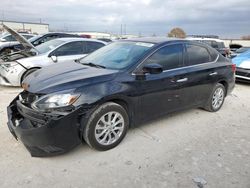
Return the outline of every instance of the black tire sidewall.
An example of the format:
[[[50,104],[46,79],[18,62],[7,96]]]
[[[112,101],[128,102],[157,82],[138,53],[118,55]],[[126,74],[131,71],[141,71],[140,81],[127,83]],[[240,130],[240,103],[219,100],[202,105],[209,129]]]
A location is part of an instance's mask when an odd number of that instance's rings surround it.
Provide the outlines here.
[[[84,134],[84,139],[91,147],[101,151],[103,151],[111,149],[115,147],[122,141],[126,134],[129,124],[129,118],[125,109],[121,106],[115,103],[105,103],[95,110],[90,117],[86,126],[85,125]],[[101,117],[102,116],[110,111],[114,111],[118,112],[123,116],[124,120],[124,129],[122,134],[118,140],[114,143],[110,145],[102,145],[99,143],[98,142],[95,137],[95,130],[97,123]]]

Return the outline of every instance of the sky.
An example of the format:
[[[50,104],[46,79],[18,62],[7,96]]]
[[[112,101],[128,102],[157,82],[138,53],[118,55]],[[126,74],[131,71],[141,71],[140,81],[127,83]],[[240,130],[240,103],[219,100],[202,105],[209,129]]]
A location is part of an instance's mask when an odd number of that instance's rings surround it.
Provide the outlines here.
[[[123,24],[123,33],[125,33],[125,24],[127,34],[131,34],[147,36],[155,35],[160,36],[166,36],[169,31],[175,27],[180,27],[188,34],[205,34],[218,35],[222,38],[239,38],[244,35],[250,35],[250,0],[169,0],[39,0],[1,0],[0,11],[0,19],[19,21],[42,22],[50,24],[50,30],[85,31],[89,31],[110,32],[116,34],[121,33],[121,24]]]

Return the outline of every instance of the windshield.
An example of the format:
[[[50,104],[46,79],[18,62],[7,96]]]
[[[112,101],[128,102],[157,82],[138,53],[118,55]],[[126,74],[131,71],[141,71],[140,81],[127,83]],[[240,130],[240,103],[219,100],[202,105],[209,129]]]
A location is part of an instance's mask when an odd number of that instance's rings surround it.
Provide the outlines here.
[[[81,59],[80,63],[86,64],[91,63],[98,65],[103,66],[109,69],[122,69],[134,63],[151,48],[151,47],[155,45],[150,43],[136,42],[115,42],[103,47],[87,56],[85,58]]]
[[[250,47],[242,47],[238,49],[237,48],[236,53],[242,53],[248,50],[250,50]]]
[[[37,35],[35,36],[34,36],[28,39],[28,41],[32,43],[33,42],[39,38],[41,38],[41,35]]]
[[[57,40],[52,40],[44,43],[40,45],[36,46],[36,49],[41,53],[46,53],[54,49],[60,45],[64,43],[64,41],[56,39]]]

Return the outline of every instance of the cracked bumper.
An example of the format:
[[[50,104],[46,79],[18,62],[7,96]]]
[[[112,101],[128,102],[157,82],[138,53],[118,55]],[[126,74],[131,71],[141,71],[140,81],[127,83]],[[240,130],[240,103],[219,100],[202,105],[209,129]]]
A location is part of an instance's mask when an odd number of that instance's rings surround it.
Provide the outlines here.
[[[11,86],[20,86],[20,84],[21,78],[23,74],[26,70],[26,69],[19,64],[16,65],[12,67],[6,68],[2,65],[0,63],[0,85]]]
[[[42,113],[29,108],[22,104],[19,100],[15,99],[10,105],[7,109],[8,115],[8,127],[13,136],[18,140],[20,140],[31,154],[31,156],[38,157],[50,156],[64,153],[70,150],[82,142],[79,136],[79,132],[77,124],[79,110],[76,110],[67,114],[61,115],[63,114]]]

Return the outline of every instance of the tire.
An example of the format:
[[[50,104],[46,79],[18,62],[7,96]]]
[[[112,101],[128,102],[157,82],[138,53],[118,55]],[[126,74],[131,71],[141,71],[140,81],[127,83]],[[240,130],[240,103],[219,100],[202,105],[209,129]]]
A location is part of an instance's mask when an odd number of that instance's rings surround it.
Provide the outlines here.
[[[34,68],[27,70],[22,76],[20,84],[21,83],[22,83],[25,78],[32,73],[40,69],[38,68]]]
[[[108,150],[113,148],[117,146],[123,139],[126,135],[129,124],[129,118],[125,109],[120,105],[116,103],[110,102],[106,102],[108,103],[105,103],[99,107],[91,114],[83,131],[83,137],[86,143],[91,147],[97,150],[102,151]],[[115,135],[114,133],[116,133],[116,137]],[[112,119],[113,123],[111,121]]]
[[[223,85],[219,83],[217,83],[214,88],[211,94],[207,103],[204,108],[206,110],[210,112],[215,112],[219,110],[222,106],[223,105],[226,94],[226,91],[224,85]],[[217,99],[217,103],[216,101]]]

